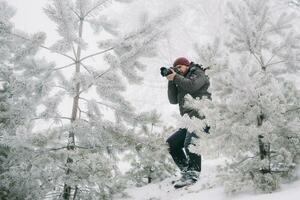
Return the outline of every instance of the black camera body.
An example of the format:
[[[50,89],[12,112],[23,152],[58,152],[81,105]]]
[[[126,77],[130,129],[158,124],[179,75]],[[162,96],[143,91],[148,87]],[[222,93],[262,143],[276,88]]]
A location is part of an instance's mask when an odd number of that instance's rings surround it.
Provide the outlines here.
[[[180,74],[180,72],[177,68],[173,67],[168,68],[164,67],[161,67],[160,70],[161,75],[164,77],[168,76],[170,74],[172,74],[171,68],[172,69],[177,73]]]

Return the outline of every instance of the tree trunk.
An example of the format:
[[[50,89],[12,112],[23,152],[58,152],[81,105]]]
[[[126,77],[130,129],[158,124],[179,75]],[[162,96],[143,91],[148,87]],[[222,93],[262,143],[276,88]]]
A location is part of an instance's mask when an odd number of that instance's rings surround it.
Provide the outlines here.
[[[270,152],[270,143],[267,143],[263,141],[264,136],[260,135],[258,136],[259,150],[260,158],[261,160],[268,159],[268,166],[265,166],[261,169],[260,170],[263,174],[266,173],[271,173],[271,168],[270,161],[271,163]]]
[[[79,102],[80,88],[80,83],[77,83],[76,86],[76,95],[73,99],[73,103],[71,119],[71,124],[76,120],[77,116],[78,106]],[[75,133],[71,130],[69,133],[68,140],[67,149],[73,151],[75,148]],[[80,45],[78,45],[76,55],[76,74],[80,73],[80,65],[81,49]],[[64,184],[64,186],[63,199],[68,200],[70,200],[71,196],[71,186],[67,184]],[[67,163],[68,169],[67,169],[66,173],[67,175],[71,172],[71,168],[68,165],[72,163],[73,163],[73,159],[69,157],[68,156]],[[83,23],[83,19],[81,17],[79,27],[79,38],[82,38]]]

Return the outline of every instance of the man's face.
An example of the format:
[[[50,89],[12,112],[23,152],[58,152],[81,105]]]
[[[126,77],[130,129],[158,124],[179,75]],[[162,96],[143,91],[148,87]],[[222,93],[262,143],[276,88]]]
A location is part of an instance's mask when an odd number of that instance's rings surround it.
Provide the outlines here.
[[[188,66],[184,65],[178,65],[174,68],[177,68],[180,72],[182,75],[186,75],[188,71]]]

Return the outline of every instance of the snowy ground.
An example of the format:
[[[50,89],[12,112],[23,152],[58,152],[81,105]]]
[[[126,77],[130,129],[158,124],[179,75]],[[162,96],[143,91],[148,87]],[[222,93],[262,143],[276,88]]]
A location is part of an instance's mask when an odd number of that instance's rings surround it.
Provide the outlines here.
[[[300,192],[300,180],[294,182],[289,184],[282,185],[280,190],[270,194],[242,194],[231,196],[226,195],[222,187],[220,186],[213,187],[212,179],[215,169],[216,164],[221,161],[210,160],[208,161],[204,161],[201,175],[200,176],[200,180],[195,184],[187,188],[175,189],[171,183],[174,178],[171,178],[158,183],[148,185],[143,187],[137,188],[131,188],[125,191],[130,196],[126,197],[116,197],[116,200],[196,200],[200,199],[205,200],[258,200],[299,200]],[[180,177],[175,177],[176,179]]]

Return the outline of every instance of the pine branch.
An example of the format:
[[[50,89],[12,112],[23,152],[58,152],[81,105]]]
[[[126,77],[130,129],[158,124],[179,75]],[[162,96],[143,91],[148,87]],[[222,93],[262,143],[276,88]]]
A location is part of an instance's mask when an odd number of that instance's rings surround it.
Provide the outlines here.
[[[265,67],[269,66],[274,65],[286,62],[287,61],[281,60],[283,61],[280,61],[272,63],[267,64],[263,67],[267,68]]]
[[[81,112],[85,114],[86,116],[90,116],[91,114],[86,111],[81,110]],[[81,116],[79,119],[85,120],[86,119],[82,119]],[[85,121],[88,122],[88,120]]]
[[[79,148],[80,149],[84,149],[88,150],[98,148],[102,148],[102,146],[94,145],[96,146],[87,147],[75,145],[75,147]]]
[[[92,73],[88,68],[86,65],[81,62],[80,61],[80,65],[84,67],[84,68],[88,73],[92,75]]]
[[[50,48],[43,45],[39,45],[39,47],[47,50],[51,52],[53,52],[68,58],[74,61],[75,62],[76,60],[72,57],[68,55],[61,52],[55,51]],[[31,41],[32,43],[32,40],[24,37],[20,35],[13,33],[7,33],[10,34],[14,36],[22,39],[27,41]]]
[[[259,56],[261,63],[262,68],[265,72],[266,68],[262,54],[262,52],[260,52]]]
[[[300,1],[298,0],[290,0],[289,3],[289,5],[296,6],[296,7],[300,7]]]
[[[113,50],[116,47],[112,47],[103,51],[97,52],[99,53],[92,54],[81,59],[80,59],[79,63],[80,62],[90,57],[98,55],[106,52],[109,51]],[[108,70],[101,74],[100,74],[94,78],[97,79],[99,78],[111,70],[112,69],[111,66]],[[147,41],[146,44],[148,44],[154,40],[156,37],[157,39],[157,35],[155,35]],[[93,83],[91,84],[85,89],[79,92],[79,94],[80,94],[90,88],[93,84]],[[128,38],[125,38],[126,41],[129,37],[126,37]],[[142,48],[141,46],[140,50]]]
[[[63,146],[65,147],[53,148],[48,149],[48,151],[56,151],[68,148],[67,146]]]
[[[62,67],[54,68],[53,71],[61,70],[62,69],[67,68],[76,64],[76,62],[73,62],[69,64]]]
[[[80,20],[81,18],[81,17],[70,5],[69,8]]]
[[[78,105],[79,114],[78,119],[81,120],[85,121],[85,122],[89,123],[89,121],[85,119],[82,119],[81,117],[81,113],[85,113],[88,117],[89,113],[85,111],[84,111],[81,109],[80,108]],[[79,96],[79,98],[80,98],[80,97]]]
[[[251,54],[252,54],[259,64],[264,71],[265,69],[265,67],[263,63],[259,57],[257,56],[259,55],[254,54],[256,53],[252,51],[254,50],[249,49],[250,53]]]
[[[117,108],[116,108],[111,105],[109,105],[103,102],[96,101],[96,103],[107,107],[113,110],[117,110]],[[78,98],[87,102],[90,100],[80,97]]]
[[[32,118],[31,121],[35,120],[39,120],[52,119],[62,119],[71,120],[71,118],[69,117],[51,117],[47,118],[37,117],[36,118]]]
[[[104,72],[103,73],[98,75],[98,76],[95,77],[95,80],[99,78],[107,73],[114,68],[111,67],[109,68]],[[81,90],[78,94],[79,95],[83,92],[87,90],[95,84],[91,83],[86,89]]]
[[[54,86],[50,86],[53,87],[63,89],[63,90],[68,91],[68,89],[62,86],[58,85],[52,85]]]
[[[107,0],[102,2],[98,4],[97,4],[92,8],[88,11],[86,13],[83,17],[84,19],[86,17],[92,12],[100,6],[107,2],[108,1],[110,0]]]
[[[11,68],[13,67],[2,62],[0,64],[5,66],[9,68]]]
[[[245,158],[237,163],[235,163],[230,166],[235,167],[236,167],[242,163],[249,159],[251,159],[255,158],[260,155],[260,153],[256,153],[254,156],[248,157]]]
[[[87,56],[80,59],[79,62],[81,62],[86,59],[91,57],[105,53],[114,49],[116,47],[111,47],[111,48],[98,52]]]
[[[52,193],[47,193],[49,194],[45,195],[45,198],[49,198],[53,199],[55,197],[59,197],[60,196],[60,192],[54,192]]]
[[[300,110],[300,107],[299,107],[292,109],[288,110],[282,114],[286,114],[286,113]]]
[[[268,66],[270,62],[271,62],[275,55],[274,53],[267,62],[266,65],[267,66]]]

